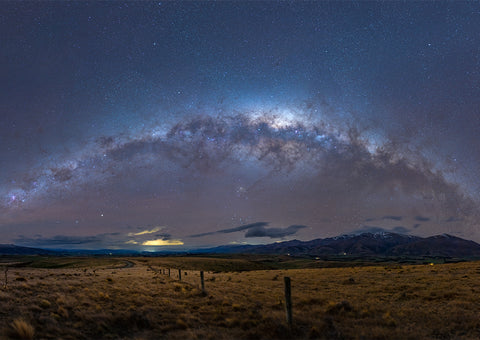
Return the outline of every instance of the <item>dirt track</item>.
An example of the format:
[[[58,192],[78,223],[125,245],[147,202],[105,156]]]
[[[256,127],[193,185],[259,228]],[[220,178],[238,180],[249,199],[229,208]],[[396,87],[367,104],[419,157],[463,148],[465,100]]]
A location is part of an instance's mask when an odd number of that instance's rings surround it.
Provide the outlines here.
[[[131,261],[127,260],[123,260],[123,262],[126,264],[122,267],[118,267],[121,268],[131,268],[135,266],[135,263]]]

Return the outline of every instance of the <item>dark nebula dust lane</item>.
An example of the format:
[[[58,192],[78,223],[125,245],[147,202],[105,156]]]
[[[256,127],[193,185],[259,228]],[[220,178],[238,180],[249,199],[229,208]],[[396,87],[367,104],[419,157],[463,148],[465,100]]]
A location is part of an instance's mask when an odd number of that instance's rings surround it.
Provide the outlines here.
[[[0,129],[0,227],[3,243],[56,248],[181,249],[232,243],[263,243],[297,238],[303,240],[349,233],[390,231],[421,236],[448,233],[479,241],[479,196],[480,68],[480,7],[478,3],[386,3],[382,2],[316,3],[175,3],[152,2],[8,3],[0,11],[0,28],[5,38],[1,56]]]

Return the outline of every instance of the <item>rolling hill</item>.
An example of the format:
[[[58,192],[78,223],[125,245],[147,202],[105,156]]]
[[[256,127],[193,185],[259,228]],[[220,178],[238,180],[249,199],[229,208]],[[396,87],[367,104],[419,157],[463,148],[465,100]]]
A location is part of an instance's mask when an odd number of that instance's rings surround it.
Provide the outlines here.
[[[26,247],[13,245],[14,244],[0,244],[0,255],[52,255],[56,254],[56,252],[48,250],[37,248]]]
[[[480,256],[480,244],[450,235],[446,234],[423,238],[422,237],[383,232],[381,233],[365,233],[357,235],[344,235],[336,237],[306,241],[295,240],[262,245],[224,246],[201,251],[205,253],[224,253],[267,254],[288,254],[294,256],[302,256],[306,255],[313,256],[344,255],[371,256],[435,256],[458,257],[471,257]]]

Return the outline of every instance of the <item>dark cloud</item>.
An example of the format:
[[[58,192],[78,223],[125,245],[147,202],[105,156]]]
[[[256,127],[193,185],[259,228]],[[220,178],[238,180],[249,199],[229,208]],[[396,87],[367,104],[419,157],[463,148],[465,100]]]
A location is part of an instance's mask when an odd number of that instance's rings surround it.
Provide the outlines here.
[[[300,225],[292,225],[288,227],[284,228],[264,228],[270,224],[266,222],[255,222],[257,223],[248,224],[233,228],[219,230],[217,231],[198,234],[193,235],[189,236],[194,238],[207,236],[217,234],[221,234],[237,232],[247,230],[244,236],[248,238],[255,237],[259,237],[282,238],[297,233],[301,229],[306,228],[306,226]]]
[[[29,238],[27,237],[21,236],[14,240],[15,244],[24,246],[37,247],[66,247],[82,245],[90,245],[92,244],[97,245],[102,244],[105,240],[106,233],[101,235],[91,236],[67,236],[59,235],[51,237],[52,238],[42,237]]]
[[[417,216],[416,215],[415,220],[421,222],[426,222],[430,221],[430,218],[421,216]]]
[[[246,238],[257,237],[281,238],[292,235],[296,234],[300,229],[306,228],[306,226],[300,225],[292,225],[285,228],[267,228],[260,226],[253,227],[248,230],[245,235]]]
[[[153,234],[155,239],[170,240],[172,239],[172,235],[169,233],[155,233],[157,234]]]
[[[388,219],[397,221],[401,221],[403,217],[401,216],[383,216],[382,219]]]
[[[199,237],[210,236],[208,235],[231,233],[245,230],[253,228],[259,228],[267,226],[270,223],[266,222],[258,222],[250,224],[249,224],[227,229],[218,230],[213,232],[209,232],[198,234],[191,235],[189,236],[195,238]]]
[[[415,229],[419,228],[421,225],[422,224],[416,224],[412,227]]]

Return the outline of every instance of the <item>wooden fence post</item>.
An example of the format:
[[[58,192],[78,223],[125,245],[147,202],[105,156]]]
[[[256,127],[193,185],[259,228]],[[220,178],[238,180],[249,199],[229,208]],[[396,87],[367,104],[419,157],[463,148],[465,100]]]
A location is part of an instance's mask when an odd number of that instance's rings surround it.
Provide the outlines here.
[[[168,275],[170,278],[170,268],[168,268]]]
[[[179,281],[181,281],[181,269],[178,270],[179,277]]]
[[[285,296],[286,312],[287,322],[291,328],[292,325],[292,310],[291,291],[291,281],[289,277],[284,277],[285,289]]]
[[[205,294],[205,290],[204,277],[204,272],[202,271],[200,271],[201,287],[202,293]]]

